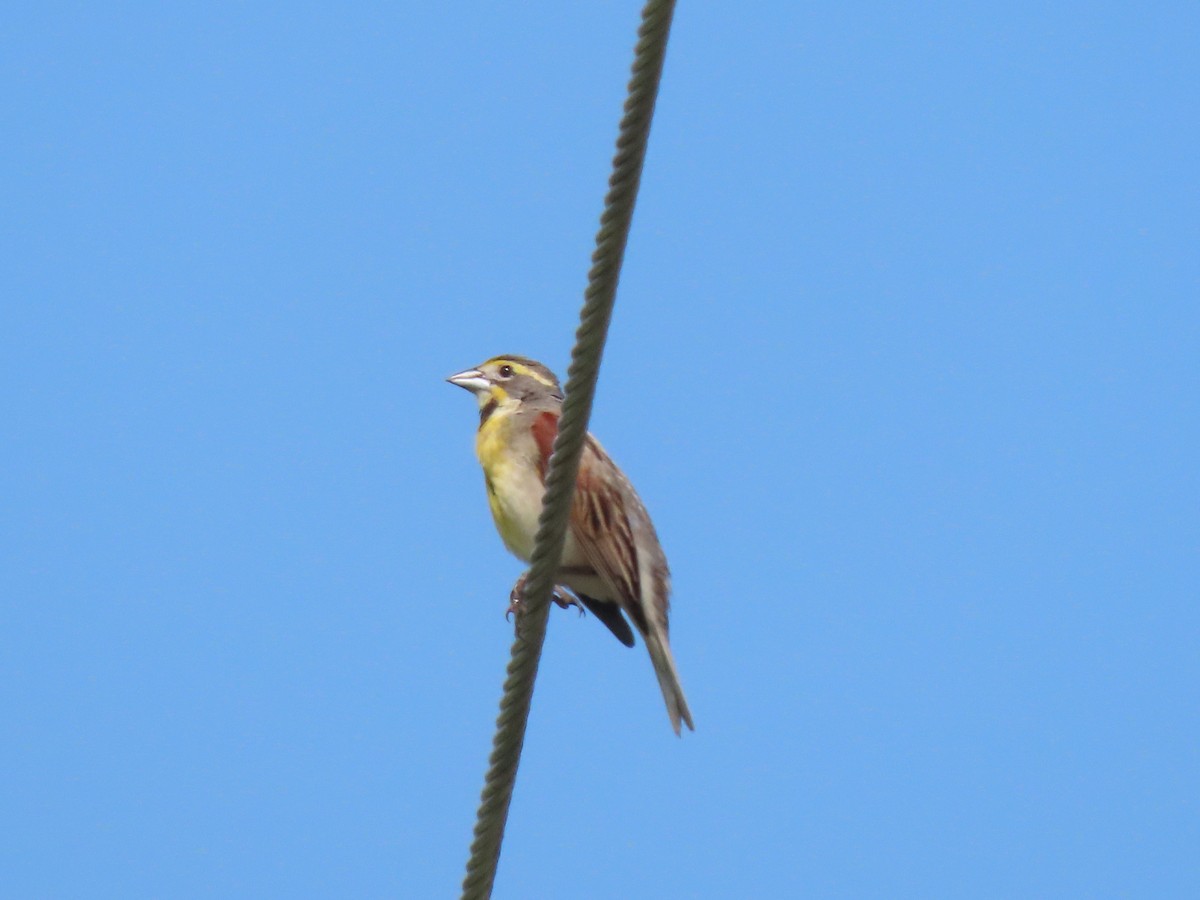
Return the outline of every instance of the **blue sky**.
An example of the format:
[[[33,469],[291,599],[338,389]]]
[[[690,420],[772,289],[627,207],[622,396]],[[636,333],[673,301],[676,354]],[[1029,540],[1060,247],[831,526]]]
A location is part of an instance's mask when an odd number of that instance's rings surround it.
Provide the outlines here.
[[[1200,276],[1200,9],[1194,4],[681,4],[592,425],[651,509],[675,572],[673,642],[698,731],[673,737],[644,650],[626,651],[595,621],[554,610],[495,897],[833,897],[1196,896],[1200,889],[1198,357]],[[473,453],[474,403],[442,378],[500,351],[566,366],[624,88],[638,4],[18,4],[0,37],[5,140],[0,141],[2,402],[0,566],[1,894],[17,897],[453,897],[465,860],[511,634],[502,614],[519,567],[493,534]]]

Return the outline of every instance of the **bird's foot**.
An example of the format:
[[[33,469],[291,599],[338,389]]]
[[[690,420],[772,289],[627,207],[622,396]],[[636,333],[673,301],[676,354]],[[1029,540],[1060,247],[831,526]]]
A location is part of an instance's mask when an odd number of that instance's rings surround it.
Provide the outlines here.
[[[506,621],[510,621],[513,616],[519,616],[522,611],[524,588],[528,573],[526,572],[519,577],[510,594],[510,602],[505,614]]]
[[[514,616],[520,617],[524,608],[524,591],[529,572],[525,572],[519,577],[510,594],[510,602],[505,615],[507,621]],[[551,599],[561,608],[566,609],[572,606],[578,608],[580,617],[585,614],[585,609],[577,599],[562,586],[556,586],[551,594]]]
[[[585,615],[585,609],[578,599],[561,586],[556,586],[550,597],[560,608],[567,609],[573,606],[577,609],[580,617]]]

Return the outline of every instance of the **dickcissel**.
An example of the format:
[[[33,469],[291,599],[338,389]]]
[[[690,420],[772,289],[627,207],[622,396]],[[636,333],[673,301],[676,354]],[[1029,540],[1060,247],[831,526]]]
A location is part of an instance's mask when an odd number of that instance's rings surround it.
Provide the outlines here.
[[[679,735],[681,721],[694,730],[691,716],[678,676],[668,640],[669,569],[650,517],[629,481],[590,433],[582,454],[557,584],[570,590],[625,646],[634,646],[634,636],[625,615],[641,633],[659,682],[673,729]],[[526,563],[531,559],[543,500],[545,477],[563,403],[563,392],[556,377],[546,366],[522,356],[500,356],[450,377],[447,381],[471,391],[478,399],[480,418],[476,447],[495,524],[506,547]],[[564,607],[572,601],[556,586],[554,600]],[[523,577],[513,593],[514,609],[519,610]]]

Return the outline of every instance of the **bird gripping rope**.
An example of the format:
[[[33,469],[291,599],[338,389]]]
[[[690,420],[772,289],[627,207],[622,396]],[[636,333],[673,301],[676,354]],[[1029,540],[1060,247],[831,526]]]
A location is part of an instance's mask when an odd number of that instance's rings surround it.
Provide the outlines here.
[[[635,54],[606,195],[566,385],[562,415],[547,473],[544,501],[524,595],[524,605],[503,688],[499,715],[461,895],[464,900],[487,900],[491,895],[547,624],[550,596],[563,548],[579,462],[587,432],[593,398],[641,176],[675,4],[674,0],[648,0],[642,11]]]

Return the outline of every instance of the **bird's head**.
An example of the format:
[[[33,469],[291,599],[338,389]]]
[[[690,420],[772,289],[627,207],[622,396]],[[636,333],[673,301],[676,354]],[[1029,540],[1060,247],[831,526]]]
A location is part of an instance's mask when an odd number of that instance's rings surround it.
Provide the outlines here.
[[[529,358],[513,355],[493,357],[477,367],[451,376],[446,380],[475,394],[481,410],[540,400],[562,400],[563,393],[556,377],[546,366]]]

